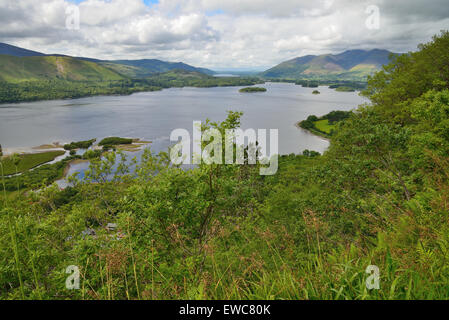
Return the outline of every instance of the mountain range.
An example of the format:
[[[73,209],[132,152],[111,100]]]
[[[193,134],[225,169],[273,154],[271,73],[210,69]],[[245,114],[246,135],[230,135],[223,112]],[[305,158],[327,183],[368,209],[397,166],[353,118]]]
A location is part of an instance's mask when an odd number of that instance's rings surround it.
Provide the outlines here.
[[[267,78],[299,79],[310,78],[314,78],[318,79],[323,78],[331,79],[354,80],[366,79],[366,76],[378,71],[383,65],[388,63],[392,52],[386,50],[376,49],[371,50],[349,50],[339,54],[309,55],[296,58],[283,62],[276,66],[260,74],[260,76]]]
[[[16,82],[47,79],[84,80],[100,81],[107,80],[119,80],[127,78],[144,78],[158,73],[162,73],[174,70],[179,70],[195,72],[211,75],[216,73],[208,69],[195,67],[181,62],[170,62],[154,59],[128,60],[104,60],[81,57],[74,57],[57,54],[45,54],[10,45],[4,43],[0,43],[0,81]]]
[[[149,77],[153,75],[176,70],[212,75],[217,73],[209,69],[196,67],[180,62],[170,62],[154,59],[126,60],[104,60],[82,57],[74,57],[57,54],[46,54],[6,44],[0,42],[0,81],[17,82],[32,80],[49,80],[54,79],[102,81]],[[308,55],[292,59],[284,62],[259,74],[260,77],[270,79],[315,79],[338,80],[366,80],[367,76],[379,70],[383,65],[388,63],[393,52],[374,48],[373,50],[349,50],[339,54]]]

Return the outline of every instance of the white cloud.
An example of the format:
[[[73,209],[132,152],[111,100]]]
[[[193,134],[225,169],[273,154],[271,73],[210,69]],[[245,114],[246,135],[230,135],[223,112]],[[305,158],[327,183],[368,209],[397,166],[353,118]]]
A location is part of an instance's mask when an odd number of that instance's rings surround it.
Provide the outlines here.
[[[357,48],[384,48],[396,51],[414,50],[417,44],[428,40],[442,29],[449,29],[449,7],[446,0],[425,1],[421,0],[318,0],[160,0],[159,4],[148,7],[140,0],[85,0],[79,4],[81,23],[80,30],[68,30],[65,26],[67,7],[74,4],[66,0],[0,0],[0,41],[48,53],[58,53],[107,59],[134,58],[156,58],[173,61],[181,61],[195,65],[213,68],[271,66],[284,60],[303,55],[335,52]],[[368,5],[379,5],[381,21],[380,30],[370,30],[365,27],[367,16],[365,10]]]

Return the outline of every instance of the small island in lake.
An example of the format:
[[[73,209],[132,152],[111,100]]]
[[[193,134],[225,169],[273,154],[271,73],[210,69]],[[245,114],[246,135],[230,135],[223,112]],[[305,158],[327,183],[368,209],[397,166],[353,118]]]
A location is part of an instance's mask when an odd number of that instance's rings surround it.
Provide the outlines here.
[[[348,86],[340,86],[334,89],[338,92],[354,92],[357,90],[352,87]]]
[[[244,93],[262,92],[266,92],[267,90],[266,88],[258,87],[245,87],[247,88],[243,88],[239,90],[239,92]]]
[[[315,95],[321,94],[320,93],[320,91],[316,90],[315,90],[311,93]]]
[[[103,150],[104,151],[115,150],[119,149],[120,150],[132,152],[137,151],[139,151],[143,146],[152,143],[149,141],[143,141],[137,138],[137,139],[128,138],[112,137],[108,137],[99,142],[99,146],[102,146]]]

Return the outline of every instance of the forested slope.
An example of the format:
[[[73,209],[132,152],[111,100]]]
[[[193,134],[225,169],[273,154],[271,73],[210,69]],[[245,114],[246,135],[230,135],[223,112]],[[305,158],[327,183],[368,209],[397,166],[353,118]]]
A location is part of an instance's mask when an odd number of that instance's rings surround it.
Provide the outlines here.
[[[15,83],[27,81],[46,80],[56,80],[89,81],[101,81],[122,80],[126,78],[112,70],[102,66],[93,62],[85,61],[69,57],[53,56],[18,57],[6,55],[0,55],[0,81],[11,82]]]

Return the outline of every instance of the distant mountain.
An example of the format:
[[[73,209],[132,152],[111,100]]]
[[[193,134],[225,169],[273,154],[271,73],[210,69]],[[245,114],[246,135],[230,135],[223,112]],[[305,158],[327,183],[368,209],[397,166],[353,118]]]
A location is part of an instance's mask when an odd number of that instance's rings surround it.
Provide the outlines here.
[[[93,62],[78,59],[70,57],[60,56],[35,56],[19,57],[8,55],[0,55],[0,81],[15,82],[38,80],[52,80],[56,79],[71,80],[107,81],[114,80],[121,80],[126,78],[113,70]]]
[[[130,60],[104,60],[81,57],[72,57],[64,55],[55,54],[49,55],[21,48],[0,42],[0,55],[4,55],[16,57],[46,57],[71,58],[66,61],[74,61],[72,59],[91,63],[86,65],[92,66],[95,64],[110,70],[109,75],[102,71],[98,74],[92,73],[92,81],[104,77],[109,79],[111,75],[119,73],[121,76],[131,78],[142,78],[150,76],[157,73],[167,72],[173,70],[181,70],[204,73],[211,76],[216,73],[211,70],[203,68],[199,68],[180,62],[170,62],[154,59]],[[50,70],[51,66],[47,62],[51,60],[43,60],[36,59],[32,60],[23,60],[24,67],[32,69],[25,70],[19,66],[17,70],[5,69],[6,66],[0,66],[0,79],[17,79],[34,79],[51,78],[52,75],[59,74],[57,69]],[[71,79],[86,79],[87,74],[75,74],[71,75],[67,73],[62,76]],[[34,74],[33,69],[39,70],[44,68],[45,72],[38,74]],[[10,66],[20,60],[9,59]],[[13,75],[19,71],[24,77],[19,74]],[[31,66],[35,62],[40,65]],[[6,59],[2,57],[0,62]],[[80,62],[79,66],[83,65]]]
[[[203,73],[209,75],[213,75],[217,73],[209,69],[196,67],[180,62],[169,62],[156,59],[125,60],[102,60],[82,57],[78,59],[95,62],[114,70],[130,78],[141,78],[150,76],[158,73],[162,73],[174,70],[182,70]]]
[[[18,57],[39,56],[44,56],[44,54],[38,52],[25,49],[11,45],[4,43],[0,43],[0,55],[9,55]]]
[[[330,54],[321,55],[317,56],[313,55],[309,55],[293,59],[282,63],[260,74],[262,76],[268,78],[286,78],[293,79],[316,78],[321,78],[353,80],[358,80],[366,78],[366,76],[373,73],[389,62],[389,58],[392,53],[386,50],[374,49],[369,51],[361,50],[350,50],[336,55]]]
[[[130,66],[152,73],[161,73],[177,69],[182,70],[198,72],[206,74],[211,75],[215,74],[215,72],[211,70],[203,68],[199,68],[180,62],[168,62],[155,59],[144,59],[140,60],[124,60],[108,61],[111,63]]]

